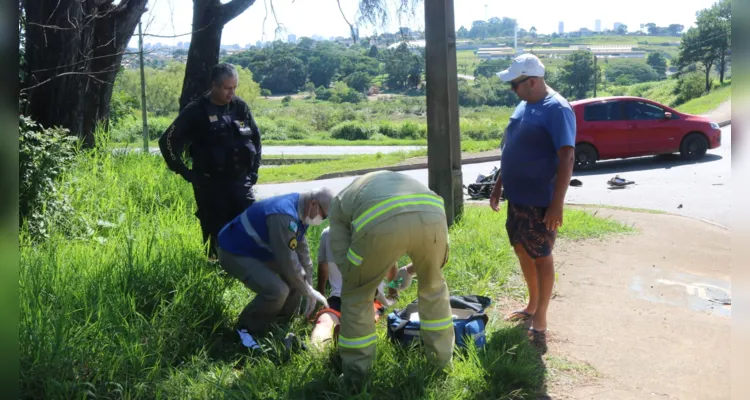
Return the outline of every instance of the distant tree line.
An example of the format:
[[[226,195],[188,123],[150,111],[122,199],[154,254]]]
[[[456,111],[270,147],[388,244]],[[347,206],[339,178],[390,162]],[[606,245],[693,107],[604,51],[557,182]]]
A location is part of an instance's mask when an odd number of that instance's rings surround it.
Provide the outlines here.
[[[285,43],[278,41],[261,48],[256,48],[226,57],[224,61],[239,65],[251,70],[260,87],[274,94],[291,94],[304,90],[322,93],[326,98],[325,90],[331,89],[333,82],[343,82],[351,89],[364,94],[371,88],[375,79],[381,75],[386,80],[382,83],[383,89],[402,90],[417,88],[421,84],[424,70],[424,57],[422,48],[414,52],[404,42],[395,48],[387,48],[383,49],[373,46],[366,48],[359,46],[346,47],[336,43],[303,38],[296,44]]]

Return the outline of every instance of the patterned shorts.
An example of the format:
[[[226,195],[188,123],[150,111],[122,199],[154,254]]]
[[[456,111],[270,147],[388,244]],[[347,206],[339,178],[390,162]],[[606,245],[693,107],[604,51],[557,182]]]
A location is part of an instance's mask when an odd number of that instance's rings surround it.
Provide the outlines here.
[[[551,255],[557,234],[557,230],[548,230],[544,222],[544,216],[548,207],[541,207],[522,205],[518,205],[507,202],[507,213],[506,228],[510,243],[513,246],[521,244],[528,254],[534,259]]]

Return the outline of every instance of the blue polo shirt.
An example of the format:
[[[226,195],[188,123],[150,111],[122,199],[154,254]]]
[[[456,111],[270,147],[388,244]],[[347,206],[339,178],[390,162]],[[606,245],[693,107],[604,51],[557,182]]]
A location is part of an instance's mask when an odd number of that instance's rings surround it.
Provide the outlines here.
[[[501,172],[506,200],[515,204],[542,207],[548,207],[552,200],[557,169],[559,162],[557,151],[565,146],[575,147],[576,131],[575,114],[566,99],[552,90],[543,100],[533,104],[522,101],[516,108],[506,129],[505,143],[501,157]]]

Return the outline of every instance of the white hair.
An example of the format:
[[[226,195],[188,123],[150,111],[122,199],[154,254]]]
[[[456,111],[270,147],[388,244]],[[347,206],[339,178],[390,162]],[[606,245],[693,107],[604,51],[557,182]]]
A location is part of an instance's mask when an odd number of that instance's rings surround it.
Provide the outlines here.
[[[311,199],[317,200],[318,202],[325,211],[328,212],[332,199],[334,195],[330,188],[326,187],[317,188],[312,190],[308,193]]]

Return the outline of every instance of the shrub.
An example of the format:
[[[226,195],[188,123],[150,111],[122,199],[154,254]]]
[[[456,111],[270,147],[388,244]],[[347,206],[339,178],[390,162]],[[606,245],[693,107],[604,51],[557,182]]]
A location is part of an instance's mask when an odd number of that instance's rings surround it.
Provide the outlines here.
[[[331,135],[333,139],[356,140],[366,140],[376,133],[375,129],[369,125],[367,125],[354,121],[346,121],[335,126],[331,131]]]
[[[395,124],[389,121],[380,121],[378,128],[378,135],[382,135],[391,138],[399,138],[400,134],[399,127]]]
[[[48,227],[61,218],[65,218],[73,213],[68,198],[59,193],[59,179],[73,164],[77,149],[76,138],[68,135],[68,130],[60,128],[44,128],[29,118],[21,115],[19,119],[19,225],[27,224],[29,234],[33,239],[46,238],[49,234]]]
[[[319,87],[315,89],[315,97],[316,99],[325,101],[329,100],[332,94],[330,90],[321,86],[319,86]]]
[[[489,140],[501,138],[503,131],[503,126],[499,123],[489,119],[482,119],[478,120],[472,119],[460,120],[460,128],[462,137],[468,138],[474,140]]]
[[[142,138],[143,127],[141,118],[131,117],[123,120],[118,124],[113,127],[111,135],[114,141],[131,143],[138,141]],[[148,123],[148,130],[149,140],[155,140],[159,139],[173,121],[173,119],[168,117],[149,117],[147,121]]]
[[[375,133],[375,134],[371,136],[369,140],[374,141],[384,141],[388,139],[389,139],[389,137],[381,133]]]
[[[372,82],[372,78],[369,74],[359,71],[361,72],[356,72],[346,77],[345,81],[348,86],[361,93],[365,92],[369,88],[371,87]]]
[[[426,137],[426,124],[423,131],[422,126],[414,122],[408,121],[401,125],[400,134],[399,138],[406,139],[417,139]]]
[[[288,107],[291,104],[292,100],[291,96],[288,95],[284,97],[281,102],[283,105]]]
[[[113,91],[110,103],[109,116],[111,125],[116,125],[127,117],[133,115],[133,112],[140,108],[140,103],[136,98],[127,92],[122,90]]]
[[[286,136],[291,139],[302,139],[306,138],[312,134],[312,130],[306,125],[298,120],[285,118],[276,121],[279,131]]]
[[[705,87],[705,79],[701,72],[691,72],[681,76],[677,81],[675,88],[675,93],[677,96],[676,104],[682,104],[692,99],[700,97],[704,93]]]

